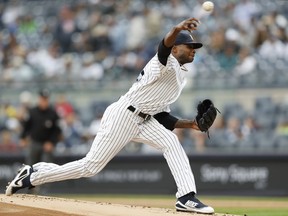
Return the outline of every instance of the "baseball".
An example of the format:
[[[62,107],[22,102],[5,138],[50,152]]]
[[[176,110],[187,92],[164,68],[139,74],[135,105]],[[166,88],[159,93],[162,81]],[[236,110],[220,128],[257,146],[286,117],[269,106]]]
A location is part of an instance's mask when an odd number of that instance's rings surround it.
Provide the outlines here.
[[[214,8],[214,3],[210,1],[206,1],[202,4],[202,8],[206,11],[212,11]]]

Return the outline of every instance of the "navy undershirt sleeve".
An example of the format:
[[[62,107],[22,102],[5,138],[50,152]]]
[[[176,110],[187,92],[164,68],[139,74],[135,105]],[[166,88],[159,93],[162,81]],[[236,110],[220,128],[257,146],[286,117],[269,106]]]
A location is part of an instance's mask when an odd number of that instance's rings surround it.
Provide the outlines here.
[[[161,64],[165,65],[166,67],[168,56],[170,55],[172,48],[171,46],[170,48],[165,46],[164,43],[164,39],[159,43],[158,50],[158,58]]]
[[[171,115],[167,112],[163,112],[159,113],[155,115],[154,116],[155,119],[167,129],[172,131],[173,130],[175,129],[175,125],[178,120],[178,118],[175,118],[177,117]]]

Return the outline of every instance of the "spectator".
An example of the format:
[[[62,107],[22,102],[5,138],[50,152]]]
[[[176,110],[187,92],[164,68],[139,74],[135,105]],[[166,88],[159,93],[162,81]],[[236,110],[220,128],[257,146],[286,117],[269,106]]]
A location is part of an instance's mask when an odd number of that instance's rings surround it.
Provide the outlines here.
[[[251,52],[249,48],[247,47],[242,47],[244,48],[240,49],[238,61],[234,69],[234,72],[236,76],[239,76],[248,74],[252,73],[256,68],[257,64],[256,58],[251,55]]]
[[[243,138],[243,134],[241,132],[241,124],[240,120],[236,117],[231,116],[227,121],[227,127],[225,131],[225,136],[228,143],[232,146],[233,146],[237,145],[239,141]]]
[[[61,58],[59,47],[60,46],[56,43],[51,43],[48,48],[40,49],[29,53],[27,57],[28,63],[39,70],[42,75],[45,81],[46,80],[57,80],[62,74],[64,70],[64,62]]]
[[[165,13],[164,13],[167,17],[171,17],[173,19],[183,18],[188,16],[192,13],[189,11],[189,7],[185,4],[185,2],[178,0],[169,0],[167,5],[166,3],[165,6]]]
[[[14,138],[13,137],[12,133],[8,130],[4,130],[0,131],[0,153],[5,153],[10,155],[12,153],[19,153],[19,146],[17,144],[17,140]]]
[[[61,128],[63,132],[63,138],[61,142],[63,144],[64,144],[65,151],[68,150],[73,150],[73,152],[71,153],[78,154],[80,153],[74,150],[78,148],[76,147],[82,144],[85,143],[86,139],[84,132],[84,127],[82,123],[75,112],[71,112],[64,116],[61,122]]]
[[[220,66],[224,72],[232,72],[232,71],[236,65],[238,56],[237,55],[237,51],[235,45],[236,44],[230,43],[226,43],[226,44],[223,51],[220,53],[219,53],[217,58]]]
[[[85,51],[98,51],[105,48],[105,49],[109,50],[111,46],[111,42],[109,36],[109,23],[111,18],[108,15],[102,16],[99,14],[99,20],[97,20],[95,24],[90,26],[91,31],[90,29],[91,34],[89,36],[89,41],[88,39],[89,46],[88,50]]]
[[[250,115],[248,116],[244,119],[242,126],[241,124],[241,132],[243,139],[247,139],[247,138],[258,130],[258,128],[256,124],[255,119],[251,116]]]
[[[83,56],[82,63],[83,69],[82,67],[81,75],[80,75],[82,80],[86,81],[93,80],[100,80],[103,78],[104,74],[104,70],[102,65],[101,64],[101,63],[96,62],[95,59],[94,55],[91,53],[85,53]]]
[[[204,152],[206,150],[206,146],[207,134],[197,131],[193,130],[189,130],[190,134],[189,134],[191,138],[194,142],[194,144],[196,152]]]
[[[259,48],[259,54],[264,58],[268,60],[274,60],[278,58],[282,58],[284,55],[285,46],[284,46],[283,42],[274,35],[270,34],[268,37]],[[270,51],[273,50],[273,52]]]
[[[32,96],[31,92],[27,91],[22,91],[19,96],[19,100],[20,104],[17,112],[18,114],[18,118],[19,122],[23,123],[24,120],[28,118],[28,114],[29,110],[32,106]]]
[[[251,1],[245,0],[241,0],[235,5],[233,17],[235,23],[238,23],[241,27],[245,28],[249,28],[250,24],[251,18],[252,17],[259,12],[259,8],[256,3]]]
[[[37,27],[39,26],[37,26],[35,21],[31,14],[27,14],[25,15],[21,17],[20,16],[18,20],[19,22],[19,31],[24,34],[31,35],[29,34],[33,34],[37,32]]]
[[[70,52],[74,51],[73,50],[73,42],[72,38],[74,34],[75,33],[79,31],[78,27],[76,24],[75,19],[75,15],[71,8],[65,6],[60,9],[58,26],[57,24],[54,34],[55,39],[59,44],[63,53]]]
[[[34,73],[31,67],[25,62],[23,57],[18,56],[14,56],[12,60],[12,67],[13,65],[12,74],[12,78],[16,83],[16,85],[18,85],[22,82],[31,82],[35,78]]]
[[[141,46],[145,44],[146,44],[146,38],[147,31],[145,25],[145,20],[143,15],[138,12],[133,12],[131,15],[128,30],[129,34],[127,34],[126,39],[126,47],[128,50],[132,50],[136,49]]]
[[[60,75],[62,81],[67,84],[67,86],[73,87],[73,86],[75,83],[75,81],[79,80],[80,75],[79,72],[82,69],[80,60],[79,59],[77,54],[74,55],[70,54],[66,54],[62,56],[62,58],[64,66],[63,70],[63,74]]]
[[[62,94],[57,95],[57,98],[55,103],[55,107],[56,111],[60,117],[61,118],[65,118],[71,114],[75,113],[74,112],[74,108],[72,104],[68,101],[66,96],[63,92]]]

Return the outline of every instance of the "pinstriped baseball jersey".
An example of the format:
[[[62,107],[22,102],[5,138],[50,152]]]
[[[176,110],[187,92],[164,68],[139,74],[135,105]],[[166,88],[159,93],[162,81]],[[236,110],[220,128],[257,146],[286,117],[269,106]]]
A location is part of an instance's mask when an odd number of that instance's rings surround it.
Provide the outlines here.
[[[174,56],[170,54],[167,60],[166,66],[162,65],[159,61],[157,53],[147,64],[144,69],[142,73],[139,74],[137,80],[126,94],[126,96],[132,105],[136,107],[143,112],[152,115],[164,111],[170,111],[169,105],[175,102],[179,96],[182,90],[186,83],[185,73],[188,73],[183,66],[181,67],[178,62]]]

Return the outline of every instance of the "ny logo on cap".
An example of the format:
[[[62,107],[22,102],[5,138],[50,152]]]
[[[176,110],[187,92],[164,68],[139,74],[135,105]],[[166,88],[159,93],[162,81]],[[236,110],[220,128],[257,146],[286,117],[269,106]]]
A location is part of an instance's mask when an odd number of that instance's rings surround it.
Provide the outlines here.
[[[193,42],[194,40],[194,39],[191,33],[189,34],[192,40]]]

